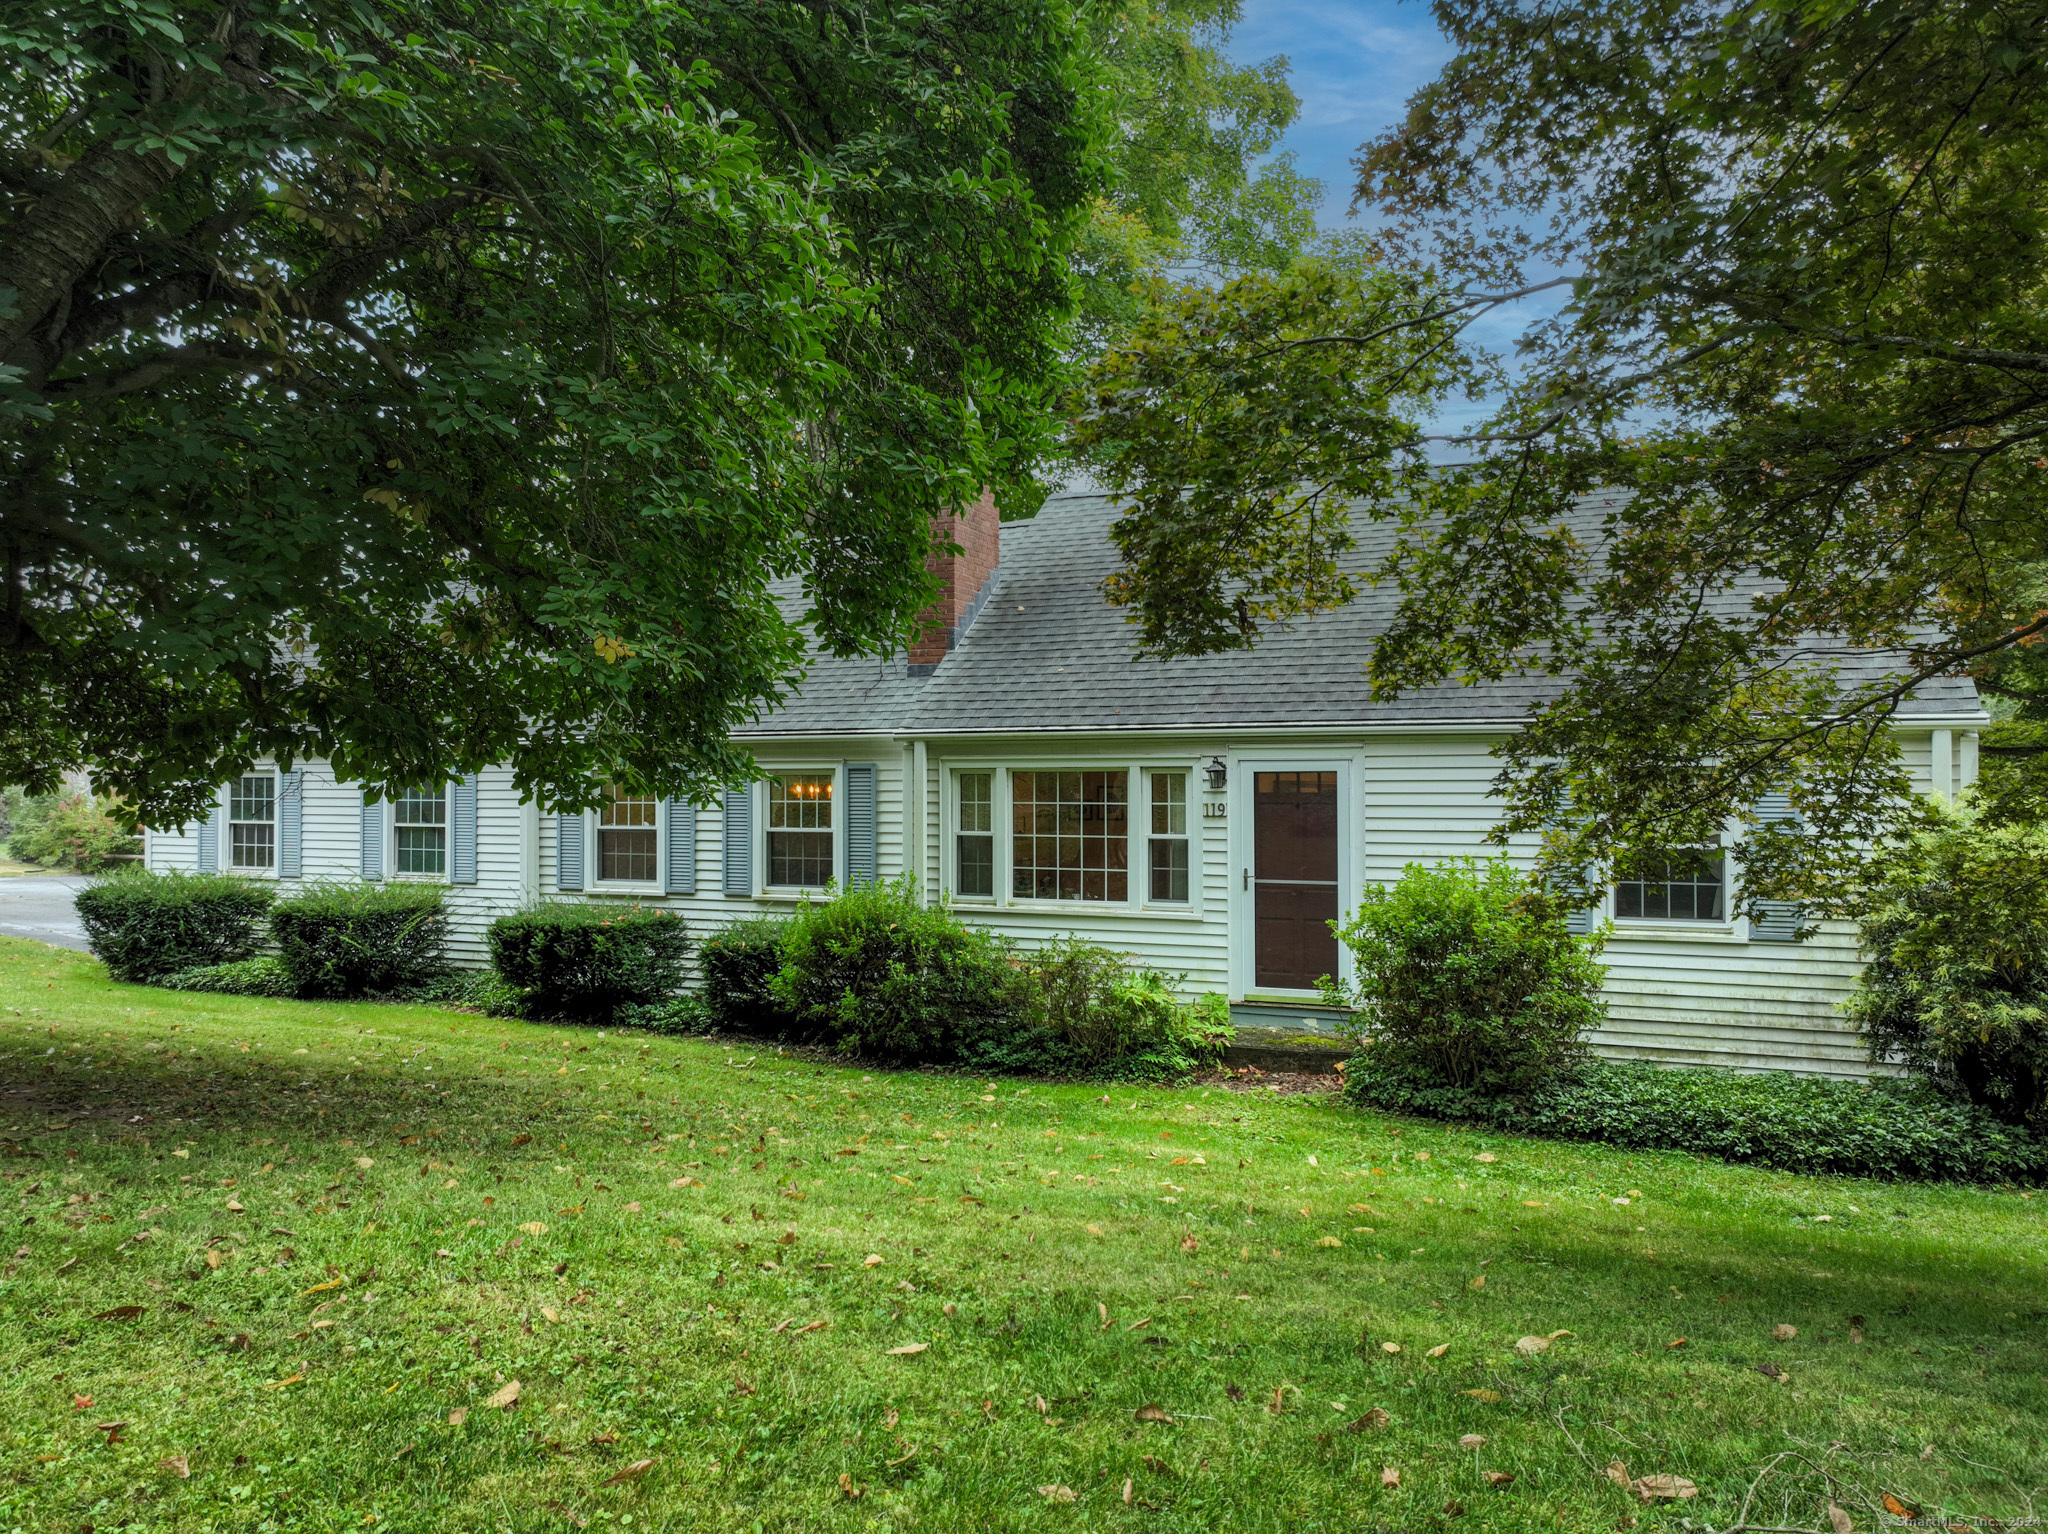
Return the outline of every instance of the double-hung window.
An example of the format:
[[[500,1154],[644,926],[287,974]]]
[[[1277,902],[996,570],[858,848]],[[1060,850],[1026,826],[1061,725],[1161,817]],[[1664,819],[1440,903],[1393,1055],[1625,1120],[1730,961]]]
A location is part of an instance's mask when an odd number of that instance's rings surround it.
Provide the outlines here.
[[[276,778],[271,773],[242,776],[231,787],[229,796],[230,866],[237,869],[270,870],[276,868]]]
[[[1012,895],[1026,899],[1125,902],[1129,900],[1129,773],[1124,770],[1095,771],[1013,771],[1010,775],[1012,832]]]
[[[1625,921],[1721,921],[1725,913],[1725,864],[1719,848],[1651,851],[1635,854],[1624,863],[1615,886],[1615,919]]]
[[[447,869],[447,796],[443,789],[429,790],[408,790],[398,795],[393,806],[395,869],[398,875],[445,876]]]
[[[955,847],[956,862],[954,888],[958,895],[973,897],[993,897],[995,893],[994,780],[993,772],[962,772],[955,779],[958,822]]]
[[[1187,815],[1187,775],[1182,772],[1156,771],[1150,774],[1149,899],[1154,902],[1183,903],[1189,900],[1189,849]]]
[[[654,796],[634,795],[613,784],[609,798],[601,805],[598,817],[598,878],[600,882],[651,883],[658,878],[658,801]]]
[[[833,773],[787,773],[769,779],[767,833],[767,885],[788,888],[820,888],[834,879]]]

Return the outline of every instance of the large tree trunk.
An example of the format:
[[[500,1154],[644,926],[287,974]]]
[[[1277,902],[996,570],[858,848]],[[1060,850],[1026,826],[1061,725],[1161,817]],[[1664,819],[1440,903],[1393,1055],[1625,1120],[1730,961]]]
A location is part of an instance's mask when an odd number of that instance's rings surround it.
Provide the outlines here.
[[[15,313],[0,317],[0,357],[27,364],[32,376],[45,370],[32,359],[15,357],[24,340],[36,336],[76,282],[101,262],[112,238],[133,223],[141,206],[181,173],[162,149],[144,152],[116,147],[112,138],[101,138],[69,168],[58,188],[41,198],[0,241],[0,284],[15,290]]]

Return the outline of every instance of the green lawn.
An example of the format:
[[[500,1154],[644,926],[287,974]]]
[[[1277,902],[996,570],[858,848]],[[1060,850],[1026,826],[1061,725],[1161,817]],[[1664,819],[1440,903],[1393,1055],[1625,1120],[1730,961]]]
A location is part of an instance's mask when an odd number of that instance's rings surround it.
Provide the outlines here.
[[[84,957],[0,939],[0,1149],[20,1245],[0,1283],[0,1530],[558,1530],[589,1525],[662,1529],[1606,1530],[1728,1526],[1759,1476],[1753,1524],[1823,1528],[1830,1493],[1870,1529],[1878,1495],[1953,1515],[2024,1515],[2048,1478],[2043,1199],[2001,1191],[1812,1180],[1688,1159],[1459,1132],[1266,1093],[1061,1086],[843,1068],[761,1048],[507,1023],[418,1007],[275,1003],[115,986]],[[1684,1476],[1696,1499],[1647,1503],[1603,1472],[1618,1460],[1631,1477]]]

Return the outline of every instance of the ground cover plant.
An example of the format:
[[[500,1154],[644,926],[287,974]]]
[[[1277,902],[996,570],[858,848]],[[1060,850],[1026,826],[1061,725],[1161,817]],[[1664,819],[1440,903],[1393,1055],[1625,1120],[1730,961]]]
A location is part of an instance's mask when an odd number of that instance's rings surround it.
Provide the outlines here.
[[[423,1006],[299,1002],[120,986],[84,956],[0,940],[0,1173],[17,1210],[16,1253],[0,1260],[0,1529],[94,1529],[1235,1530],[1728,1530],[1752,1485],[1751,1524],[1827,1531],[1829,1498],[1872,1530],[1888,1496],[1937,1520],[2025,1514],[2048,1480],[2043,1200],[2015,1190],[1805,1178],[1667,1153],[1521,1139],[1262,1092],[1064,1085],[849,1067],[760,1046],[494,1019]]]

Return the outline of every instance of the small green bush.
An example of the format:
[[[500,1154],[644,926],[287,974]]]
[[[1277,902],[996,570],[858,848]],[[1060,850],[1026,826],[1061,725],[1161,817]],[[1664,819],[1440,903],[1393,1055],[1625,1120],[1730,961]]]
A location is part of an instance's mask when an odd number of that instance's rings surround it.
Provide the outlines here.
[[[684,994],[649,1003],[624,1005],[613,1015],[616,1025],[676,1036],[702,1034],[711,1030],[714,1024],[710,1009],[701,996]]]
[[[688,931],[683,919],[665,910],[598,903],[549,903],[494,920],[488,938],[497,973],[525,993],[528,1014],[568,1020],[610,1022],[619,1007],[659,1003],[681,988],[688,949]]]
[[[475,1009],[491,1016],[516,1015],[524,994],[490,969],[451,969],[430,976],[417,983],[383,994],[385,999]]]
[[[134,862],[140,850],[140,838],[117,817],[113,798],[74,794],[66,796],[33,796],[23,799],[10,815],[8,854],[18,860],[75,872],[100,873]]]
[[[772,995],[769,985],[783,964],[783,941],[790,925],[787,918],[755,917],[735,921],[704,940],[700,954],[703,999],[712,1026],[746,1032],[783,1036],[793,1028],[793,1021]]]
[[[1495,1094],[1527,1093],[1567,1068],[1584,1052],[1580,1034],[1601,1021],[1604,968],[1595,957],[1601,941],[1576,938],[1567,930],[1565,906],[1503,860],[1460,859],[1431,866],[1409,864],[1395,885],[1368,887],[1352,920],[1338,932],[1355,959],[1352,985],[1327,984],[1328,999],[1352,1009],[1364,1060],[1408,1078]]]
[[[1800,1173],[1989,1183],[2040,1182],[2048,1177],[2048,1143],[1921,1083],[1880,1080],[1868,1084],[1776,1073],[1750,1075],[1588,1059],[1521,1098],[1493,1095],[1354,1060],[1346,1070],[1345,1096],[1355,1105],[1442,1119],[1476,1121],[1499,1129],[1556,1138],[1597,1141],[1626,1148],[1688,1151]]]
[[[275,906],[269,921],[280,960],[291,976],[296,993],[309,998],[349,998],[406,991],[443,972],[447,919],[443,909],[444,885],[395,881],[387,883],[313,885],[298,897]]]
[[[1191,1007],[1176,998],[1166,976],[1156,971],[1130,969],[1122,955],[1071,936],[1052,942],[1034,956],[1031,968],[1039,989],[1046,1026],[1057,1039],[1061,1064],[1099,1074],[1148,1079],[1171,1079],[1217,1064],[1234,1034],[1225,997],[1212,993]]]
[[[266,883],[224,875],[150,874],[135,869],[100,879],[77,892],[74,904],[93,952],[117,980],[148,983],[182,971],[248,959],[257,952],[262,937],[258,924],[273,905],[275,890]]]
[[[783,966],[768,986],[773,1000],[789,1017],[795,1037],[807,1041],[829,1041],[845,1052],[885,1062],[936,1062],[957,1059],[962,1035],[1031,1027],[1036,989],[1003,938],[962,925],[945,905],[923,906],[908,878],[889,884],[869,883],[801,909],[782,937]]]
[[[1870,962],[1843,1010],[1860,1025],[1874,1062],[1895,1062],[2014,1125],[2048,1133],[2048,826],[2021,823],[1989,824],[1971,814],[1949,814],[1940,825],[1885,854],[1877,863],[1871,908],[1862,920],[1862,941]]]
[[[189,969],[164,977],[159,983],[167,989],[260,997],[289,998],[297,995],[290,972],[276,957],[267,955],[243,960]]]

